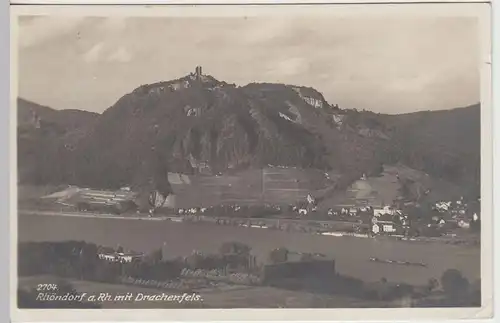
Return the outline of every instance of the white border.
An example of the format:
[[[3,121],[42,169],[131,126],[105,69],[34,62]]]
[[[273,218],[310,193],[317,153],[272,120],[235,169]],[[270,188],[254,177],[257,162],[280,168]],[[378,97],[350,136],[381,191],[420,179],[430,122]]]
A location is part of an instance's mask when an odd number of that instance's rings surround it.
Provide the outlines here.
[[[19,4],[42,5],[46,4],[57,5],[114,5],[163,5],[167,4],[172,5],[214,4],[219,5],[231,4],[236,5],[247,4],[271,4],[275,5],[300,4],[308,3],[313,4],[371,4],[378,3],[382,4],[399,3],[441,3],[488,3],[491,1],[479,0],[400,0],[393,1],[385,0],[308,0],[289,0],[281,2],[277,1],[275,2],[268,0],[253,0],[249,1],[233,0],[175,0],[171,1],[159,0],[145,0],[141,1],[135,0],[11,0],[10,4]]]
[[[402,320],[415,319],[458,319],[487,318],[492,316],[493,305],[492,290],[492,190],[492,119],[491,92],[491,40],[490,5],[476,4],[417,4],[354,5],[246,6],[137,6],[11,6],[11,108],[10,129],[10,165],[17,165],[16,132],[17,64],[17,16],[25,14],[46,15],[46,14],[107,16],[114,15],[157,16],[236,16],[296,14],[354,15],[384,15],[391,14],[406,15],[471,16],[480,18],[481,59],[478,63],[481,69],[481,123],[481,143],[482,226],[481,267],[483,302],[483,308],[439,309],[420,309],[412,308],[390,309],[266,309],[194,310],[171,309],[139,310],[131,309],[109,310],[22,310],[16,309],[17,274],[17,256],[16,252],[17,240],[17,172],[12,168],[10,174],[11,238],[11,295],[11,318],[12,322],[51,321],[92,321],[101,320],[124,321],[159,321],[172,320],[177,321],[194,320],[198,321],[259,320],[309,321],[314,320]]]

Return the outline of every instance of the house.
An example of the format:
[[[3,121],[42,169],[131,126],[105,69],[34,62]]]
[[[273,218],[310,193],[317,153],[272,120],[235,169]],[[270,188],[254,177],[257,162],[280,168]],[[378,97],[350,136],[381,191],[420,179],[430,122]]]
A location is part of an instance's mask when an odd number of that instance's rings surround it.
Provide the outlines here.
[[[470,222],[467,221],[463,219],[462,219],[457,222],[459,223],[457,223],[460,228],[466,229],[470,228]]]
[[[393,215],[396,213],[396,210],[391,209],[389,206],[385,206],[382,208],[375,208],[373,209],[374,213],[375,214],[373,215],[378,217],[386,214]]]
[[[99,247],[97,252],[99,259],[110,261],[116,261],[116,252],[113,248],[107,247]]]
[[[442,212],[444,212],[449,210],[451,206],[451,202],[445,202],[441,201],[436,203],[434,208],[439,211]]]
[[[139,260],[143,258],[145,254],[141,253],[133,252],[129,252],[127,253],[117,253],[116,255],[117,261],[122,262],[131,262],[135,260]]]
[[[211,174],[211,169],[208,163],[204,162],[200,162],[198,165],[198,171],[200,174],[204,174],[209,175]]]
[[[387,214],[384,215],[377,217],[375,215],[372,219],[372,233],[377,234],[396,234],[401,233],[403,227],[395,223],[392,216]]]
[[[315,203],[315,199],[309,194],[307,196],[307,201],[309,204],[313,204]]]

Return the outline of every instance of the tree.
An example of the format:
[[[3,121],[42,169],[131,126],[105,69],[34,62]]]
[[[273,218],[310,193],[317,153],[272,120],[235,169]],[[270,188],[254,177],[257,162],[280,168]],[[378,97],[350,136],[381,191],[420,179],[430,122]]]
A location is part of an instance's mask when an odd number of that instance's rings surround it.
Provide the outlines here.
[[[384,171],[384,168],[383,163],[379,163],[373,168],[370,174],[371,176],[376,177],[381,176]]]
[[[148,262],[153,263],[151,264],[156,264],[162,261],[163,256],[161,248],[158,248],[147,255],[146,260]]]
[[[471,221],[470,226],[471,231],[476,232],[480,232],[481,230],[481,222],[479,219],[474,221]]]
[[[442,274],[441,281],[441,285],[446,295],[451,299],[455,299],[459,298],[468,292],[469,286],[469,281],[463,276],[461,272],[455,269],[448,269]]]
[[[93,277],[94,272],[99,260],[98,255],[98,249],[97,245],[84,243],[80,250],[79,255],[79,259],[80,279]]]
[[[220,246],[219,251],[222,255],[237,255],[248,256],[250,253],[251,249],[248,245],[238,242],[225,242]]]
[[[194,252],[186,258],[186,265],[191,269],[202,269],[205,257],[201,254],[197,252]]]
[[[276,248],[270,252],[269,257],[270,262],[274,264],[286,262],[288,259],[289,250],[285,248]]]
[[[86,211],[90,210],[90,206],[89,203],[85,202],[78,202],[76,205],[78,211]]]
[[[427,287],[428,292],[431,292],[436,289],[439,285],[438,279],[432,278],[428,281],[426,288]]]
[[[471,284],[471,293],[470,297],[471,299],[470,301],[472,306],[481,306],[481,281],[482,280],[478,279]]]

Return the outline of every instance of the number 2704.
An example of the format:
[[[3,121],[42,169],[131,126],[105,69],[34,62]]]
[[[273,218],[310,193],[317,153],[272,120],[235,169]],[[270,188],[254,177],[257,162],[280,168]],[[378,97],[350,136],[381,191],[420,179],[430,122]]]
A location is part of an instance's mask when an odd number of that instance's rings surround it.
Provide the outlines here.
[[[55,284],[38,284],[36,289],[38,290],[36,291],[53,291],[57,290],[57,285]]]

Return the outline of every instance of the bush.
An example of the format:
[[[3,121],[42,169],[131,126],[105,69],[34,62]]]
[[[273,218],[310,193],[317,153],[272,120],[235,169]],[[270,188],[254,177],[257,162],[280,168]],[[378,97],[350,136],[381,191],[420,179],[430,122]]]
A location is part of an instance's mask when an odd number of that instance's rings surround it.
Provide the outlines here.
[[[289,252],[288,249],[284,248],[279,248],[272,250],[269,255],[269,259],[272,264],[282,263],[287,261]]]
[[[463,276],[461,272],[455,269],[447,269],[443,274],[441,278],[441,285],[444,291],[448,298],[453,299],[458,299],[464,296],[468,292],[469,286],[469,281]]]

